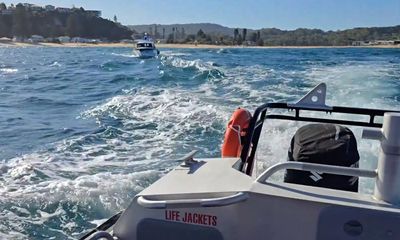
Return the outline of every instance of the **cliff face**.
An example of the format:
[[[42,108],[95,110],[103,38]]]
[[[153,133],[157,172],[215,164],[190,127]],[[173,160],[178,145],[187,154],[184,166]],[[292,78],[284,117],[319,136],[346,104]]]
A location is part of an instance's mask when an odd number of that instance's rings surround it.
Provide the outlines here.
[[[118,40],[128,38],[130,38],[133,33],[133,31],[124,26],[89,13],[82,9],[74,9],[73,11],[65,13],[56,11],[34,12],[22,6],[17,6],[15,10],[12,14],[0,15],[0,37],[14,37],[12,36],[27,37],[33,35],[40,35],[44,37],[52,37],[65,36],[91,38],[101,38],[111,40]]]

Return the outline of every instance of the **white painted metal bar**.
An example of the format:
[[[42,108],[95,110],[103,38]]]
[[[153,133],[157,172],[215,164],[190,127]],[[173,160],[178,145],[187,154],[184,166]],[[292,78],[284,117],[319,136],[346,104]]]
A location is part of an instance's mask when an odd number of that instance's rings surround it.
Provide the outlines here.
[[[169,207],[174,208],[180,208],[185,207],[189,205],[197,205],[200,207],[212,207],[225,206],[235,204],[244,201],[248,199],[248,194],[243,192],[239,192],[232,195],[224,197],[213,198],[201,199],[188,199],[166,200],[152,200],[148,199],[141,195],[137,200],[138,204],[145,208],[156,209],[164,209]]]
[[[373,132],[366,130],[364,133],[364,138],[379,140],[381,147],[378,162],[378,171],[379,177],[375,183],[374,196],[378,199],[388,202],[392,204],[400,205],[400,136],[399,132],[400,126],[400,113],[391,113],[387,112],[384,115],[382,130]]]
[[[293,170],[314,171],[324,173],[335,174],[339,175],[352,176],[364,177],[373,178],[377,177],[377,170],[370,170],[354,168],[337,166],[317,164],[310,163],[296,162],[284,162],[286,163],[281,163],[274,165],[263,172],[256,180],[257,182],[261,183],[265,183],[267,179],[271,177],[275,173],[281,170],[291,169]]]

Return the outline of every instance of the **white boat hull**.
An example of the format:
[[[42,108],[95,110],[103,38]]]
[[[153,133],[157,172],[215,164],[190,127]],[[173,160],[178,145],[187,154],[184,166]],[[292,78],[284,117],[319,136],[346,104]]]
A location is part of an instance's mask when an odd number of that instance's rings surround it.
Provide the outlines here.
[[[148,49],[144,50],[134,50],[135,54],[136,55],[140,58],[154,58],[158,56],[159,55],[159,51],[156,49]]]
[[[197,166],[188,168],[178,167],[164,177],[135,197],[132,203],[119,219],[113,229],[113,234],[120,239],[135,239],[139,240],[150,239],[263,239],[279,240],[288,239],[327,240],[382,239],[400,239],[400,231],[397,227],[400,223],[400,209],[368,196],[356,193],[291,184],[285,183],[259,183],[252,178],[232,168],[237,159],[215,159],[209,160],[201,159]]]

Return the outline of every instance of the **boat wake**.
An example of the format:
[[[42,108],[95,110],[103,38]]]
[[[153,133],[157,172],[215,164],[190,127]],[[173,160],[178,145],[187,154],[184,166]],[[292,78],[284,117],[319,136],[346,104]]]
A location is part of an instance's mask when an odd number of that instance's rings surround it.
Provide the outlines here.
[[[139,61],[125,49],[87,49],[83,52],[79,49],[55,49],[57,54],[45,49],[17,49],[22,54],[13,58],[0,56],[0,79],[5,80],[0,88],[0,105],[8,117],[0,119],[0,130],[5,138],[1,144],[12,150],[0,148],[0,154],[6,154],[0,166],[0,238],[17,239],[41,239],[45,238],[70,239],[95,226],[94,221],[107,218],[116,212],[127,207],[133,196],[177,165],[176,159],[193,150],[199,150],[199,157],[215,157],[219,155],[226,124],[232,112],[239,106],[253,111],[258,106],[266,102],[294,102],[317,83],[326,82],[328,86],[328,104],[357,107],[398,109],[400,97],[400,88],[398,80],[400,73],[400,63],[395,54],[386,51],[387,57],[367,55],[356,59],[350,50],[345,49],[340,57],[327,50],[295,50],[277,49],[267,50],[239,49],[219,51],[185,49],[162,51],[158,59]],[[296,130],[301,124],[282,121],[267,121],[260,142],[259,148],[263,155],[258,155],[258,172],[275,163],[285,161],[290,141]],[[362,167],[372,169],[376,163],[378,143],[359,139],[358,145]],[[362,179],[360,183],[362,192],[372,192],[372,183]],[[21,133],[27,128],[34,129],[23,136],[27,139],[21,139]],[[362,129],[355,129],[356,138],[360,139]],[[6,60],[16,58],[16,62],[4,64]],[[27,50],[32,58],[25,59]],[[38,67],[38,61],[47,63]],[[38,56],[45,55],[46,61]],[[66,59],[58,59],[61,54]]]
[[[111,55],[120,57],[131,58],[135,58],[140,57],[136,54],[134,53],[136,52],[131,51],[133,52],[129,54],[123,53],[111,53]]]

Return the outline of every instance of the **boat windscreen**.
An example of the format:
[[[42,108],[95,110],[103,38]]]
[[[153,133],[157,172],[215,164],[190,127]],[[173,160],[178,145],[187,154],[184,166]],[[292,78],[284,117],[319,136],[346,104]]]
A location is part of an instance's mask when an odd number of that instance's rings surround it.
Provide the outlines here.
[[[153,44],[151,43],[138,43],[137,46],[137,48],[152,48],[153,46]]]

